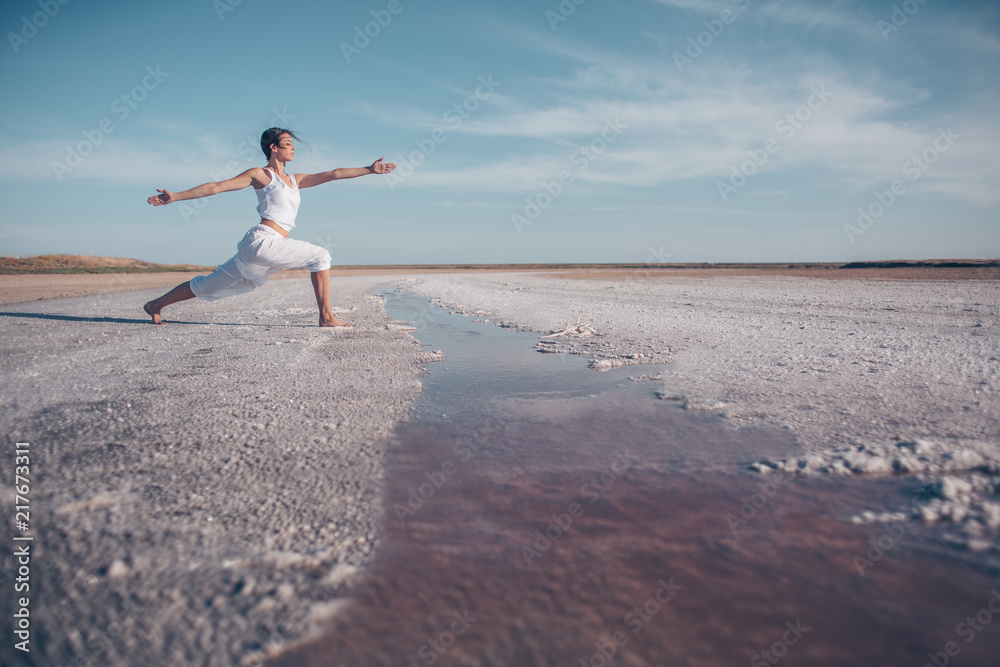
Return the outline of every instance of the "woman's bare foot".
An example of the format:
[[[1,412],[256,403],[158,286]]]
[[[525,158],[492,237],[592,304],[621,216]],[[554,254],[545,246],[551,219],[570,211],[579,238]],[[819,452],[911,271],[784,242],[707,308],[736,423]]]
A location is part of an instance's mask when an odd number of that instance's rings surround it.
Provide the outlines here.
[[[143,307],[145,312],[152,317],[152,323],[158,325],[164,324],[160,317],[160,309],[152,307],[152,304],[155,302],[151,301],[146,303]]]
[[[152,323],[158,325],[163,324],[160,315],[162,308],[182,301],[195,298],[195,295],[190,286],[190,280],[177,286],[165,294],[158,298],[146,303],[143,307],[144,311],[152,317]]]
[[[352,325],[340,319],[333,315],[332,311],[320,314],[319,326],[324,327],[351,327]]]
[[[322,327],[351,327],[355,325],[349,324],[340,318],[333,315],[328,316],[330,317],[319,317],[319,325]]]

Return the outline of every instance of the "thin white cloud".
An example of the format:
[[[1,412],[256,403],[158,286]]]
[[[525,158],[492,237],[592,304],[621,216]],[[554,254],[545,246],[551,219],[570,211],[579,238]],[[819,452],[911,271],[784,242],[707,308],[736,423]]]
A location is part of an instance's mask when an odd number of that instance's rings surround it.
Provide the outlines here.
[[[863,36],[871,37],[878,36],[874,22],[857,12],[841,8],[842,3],[799,1],[784,1],[772,0],[760,6],[758,11],[768,19],[808,28],[829,28],[847,30]]]
[[[866,36],[878,35],[874,22],[868,20],[857,12],[839,7],[842,3],[783,0],[737,2],[733,0],[656,0],[661,4],[678,9],[687,10],[706,15],[717,15],[726,10],[739,14],[743,12],[767,20],[810,28],[826,28],[845,29]]]
[[[724,179],[770,139],[781,147],[758,172],[813,177],[825,187],[841,185],[847,193],[857,193],[898,179],[903,161],[933,141],[938,127],[949,122],[980,127],[984,140],[955,151],[953,167],[939,169],[920,184],[919,191],[933,191],[984,206],[1000,202],[988,184],[1000,181],[1000,169],[988,159],[1000,132],[983,111],[961,110],[953,117],[924,112],[919,120],[909,111],[930,101],[931,92],[885,76],[873,67],[864,69],[817,51],[780,66],[730,67],[723,63],[699,62],[697,68],[681,77],[669,61],[627,56],[557,39],[537,40],[528,32],[518,36],[535,46],[579,63],[570,76],[535,81],[548,94],[549,104],[508,105],[467,121],[456,131],[486,139],[518,138],[501,149],[510,157],[489,160],[475,168],[450,166],[446,160],[434,160],[420,168],[410,183],[422,187],[443,187],[454,183],[487,191],[532,190],[567,167],[569,152],[598,138],[606,121],[619,118],[628,128],[578,179],[591,185],[652,186],[688,179]],[[815,2],[768,2],[760,10],[784,22],[871,32],[871,22],[833,4],[827,11],[816,11]],[[659,0],[665,4],[698,11],[715,10],[728,4],[699,0]],[[830,91],[831,97],[814,109],[805,108],[816,88]]]
[[[226,137],[191,129],[185,125],[156,121],[162,138],[155,142],[123,138],[113,134],[103,137],[98,144],[86,140],[83,133],[19,144],[8,144],[0,147],[0,179],[9,182],[43,182],[55,185],[98,182],[113,185],[140,185],[151,189],[158,187],[179,191],[204,183],[230,178],[250,168],[264,164],[258,136]],[[328,147],[318,143],[299,151],[289,170],[293,173],[314,172],[340,167],[371,163],[372,157],[338,155],[335,162]]]
[[[708,16],[717,15],[725,9],[747,13],[747,17],[757,17],[763,21],[801,27],[806,30],[825,29],[844,31],[873,42],[885,44],[909,34],[909,44],[922,48],[930,42],[941,44],[959,44],[966,48],[993,53],[1000,53],[1000,35],[981,29],[980,24],[989,25],[988,21],[975,21],[976,16],[990,17],[994,9],[984,2],[981,6],[952,3],[945,11],[943,3],[935,10],[924,10],[923,2],[916,12],[904,11],[905,23],[897,25],[900,3],[887,2],[883,5],[862,6],[857,3],[831,2],[820,0],[751,0],[746,4],[732,0],[654,0],[659,4]]]
[[[706,13],[714,12],[717,13],[723,9],[729,8],[733,9],[733,3],[726,0],[656,0],[661,4],[680,9],[689,10]]]
[[[770,140],[780,147],[755,172],[813,178],[850,194],[862,192],[898,179],[904,162],[933,143],[938,127],[951,125],[977,139],[956,146],[938,166],[913,186],[913,191],[957,198],[982,206],[1000,203],[1000,169],[995,162],[1000,136],[990,105],[904,121],[902,112],[928,102],[930,92],[836,60],[819,52],[776,67],[767,65],[731,67],[723,62],[701,62],[682,76],[668,59],[625,55],[551,37],[546,40],[524,31],[518,36],[540,49],[558,54],[578,65],[564,76],[505,83],[505,89],[459,126],[448,130],[477,140],[477,153],[449,153],[450,146],[438,151],[401,182],[409,187],[515,193],[532,192],[567,170],[586,187],[614,189],[650,187],[691,179],[724,180]],[[200,152],[192,154],[186,128],[164,128],[164,133],[178,138],[153,147],[134,145],[112,136],[66,179],[185,186],[209,180],[211,165],[225,165],[239,150],[211,135],[196,137]],[[0,147],[0,177],[11,180],[35,179],[55,181],[51,164],[65,153],[65,142]],[[836,3],[821,13],[809,2],[768,2],[755,8],[774,19],[796,24],[860,30],[861,22]],[[446,109],[381,109],[358,104],[357,111],[377,116],[382,123],[428,130],[441,126]],[[616,121],[624,130],[593,159],[572,162],[588,146],[601,146],[604,129]],[[733,3],[708,0],[657,0],[663,4],[695,11],[713,11]],[[829,91],[830,99],[806,109],[816,89]],[[324,163],[327,152],[318,146],[310,163]],[[392,160],[403,161],[413,145],[404,145]],[[449,200],[439,206],[470,206]]]
[[[451,208],[494,208],[494,204],[479,201],[459,202],[449,200],[447,201],[438,202],[436,205],[440,207]]]

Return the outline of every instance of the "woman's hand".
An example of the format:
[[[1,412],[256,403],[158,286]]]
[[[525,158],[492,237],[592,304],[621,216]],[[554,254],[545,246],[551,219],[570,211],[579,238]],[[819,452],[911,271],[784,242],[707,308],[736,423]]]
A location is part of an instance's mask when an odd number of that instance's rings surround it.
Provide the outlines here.
[[[396,168],[396,163],[383,163],[384,158],[380,158],[368,168],[370,173],[381,174],[388,174]]]
[[[157,189],[161,194],[149,197],[147,203],[156,206],[165,205],[177,201],[174,194],[167,190]]]
[[[323,184],[331,181],[355,178],[371,174],[387,174],[393,171],[397,165],[393,163],[383,163],[384,158],[380,158],[371,165],[366,167],[340,168],[315,174],[295,174],[299,190]]]

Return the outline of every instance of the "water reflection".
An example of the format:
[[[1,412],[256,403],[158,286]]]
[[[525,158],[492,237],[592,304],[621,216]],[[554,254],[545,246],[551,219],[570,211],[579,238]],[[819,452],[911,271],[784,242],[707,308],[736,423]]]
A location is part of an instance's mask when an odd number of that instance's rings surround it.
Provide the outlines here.
[[[960,552],[937,553],[919,526],[907,526],[887,540],[881,527],[851,525],[844,519],[866,507],[902,508],[920,485],[912,480],[765,480],[741,471],[754,457],[789,454],[796,446],[784,432],[730,428],[711,415],[691,414],[653,398],[638,385],[585,370],[579,360],[562,362],[556,372],[542,354],[507,375],[495,334],[464,335],[467,320],[441,316],[415,334],[447,352],[451,379],[425,386],[425,417],[399,426],[387,468],[385,533],[379,556],[352,604],[338,615],[330,632],[275,659],[274,665],[594,665],[848,665],[923,665],[958,638],[955,626],[988,604],[998,576]],[[961,665],[995,665],[1000,649],[1000,623],[982,625],[970,643],[961,643]],[[460,377],[483,359],[497,380],[474,409],[476,381]],[[437,327],[450,328],[456,337],[474,338],[466,362]],[[566,376],[587,373],[587,389],[566,389]],[[861,575],[857,557],[872,559]],[[530,349],[531,341],[514,335],[520,346]],[[409,318],[391,302],[394,317]]]
[[[538,338],[448,312],[413,294],[390,291],[383,294],[387,300],[387,309],[395,318],[413,323],[418,329],[415,335],[428,350],[441,349],[447,354],[442,362],[428,364],[429,375],[424,378],[424,386],[416,408],[419,418],[436,417],[441,414],[457,415],[463,412],[478,413],[495,401],[513,398],[541,398],[585,396],[617,386],[637,386],[628,380],[629,376],[657,373],[661,366],[632,366],[599,373],[588,368],[588,360],[573,354],[542,354],[532,347]]]

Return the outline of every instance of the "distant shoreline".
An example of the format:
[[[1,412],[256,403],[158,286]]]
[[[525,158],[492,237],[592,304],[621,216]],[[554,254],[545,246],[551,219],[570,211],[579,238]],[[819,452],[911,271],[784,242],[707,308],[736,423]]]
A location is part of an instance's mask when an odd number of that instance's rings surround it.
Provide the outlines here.
[[[355,265],[336,267],[342,271],[376,272],[447,271],[601,270],[605,271],[624,270],[813,270],[852,269],[949,268],[1000,268],[1000,259],[925,259],[921,260],[884,260],[843,263],[829,262],[756,262],[740,263],[736,262],[648,263],[530,263]],[[138,259],[77,255],[40,255],[21,258],[0,257],[0,275],[85,274],[196,272],[212,271],[215,266],[157,264]]]
[[[817,279],[842,280],[1000,280],[1000,263],[996,260],[894,260],[878,262],[855,262],[851,264],[817,263],[685,264],[435,264],[334,266],[330,272],[332,277],[443,273],[504,272],[549,273],[564,279],[617,280],[650,280],[670,278],[710,278],[718,276],[789,276]],[[158,265],[114,258],[87,258],[91,265],[78,271],[68,269],[44,271],[0,272],[0,305],[137,290],[166,289],[214,269],[210,267]],[[272,280],[308,278],[307,271],[285,271],[273,275]],[[99,259],[119,262],[120,266],[100,266]],[[1,264],[12,258],[0,258]]]

